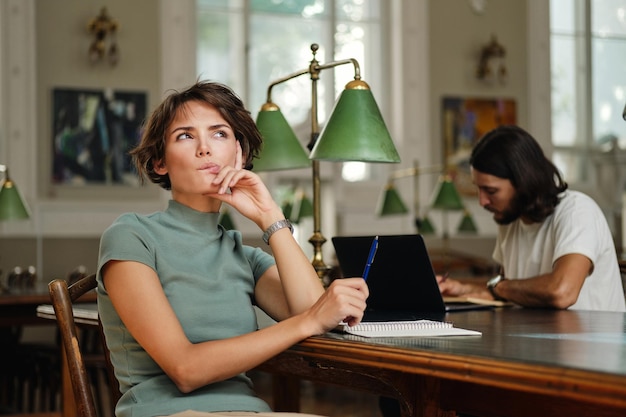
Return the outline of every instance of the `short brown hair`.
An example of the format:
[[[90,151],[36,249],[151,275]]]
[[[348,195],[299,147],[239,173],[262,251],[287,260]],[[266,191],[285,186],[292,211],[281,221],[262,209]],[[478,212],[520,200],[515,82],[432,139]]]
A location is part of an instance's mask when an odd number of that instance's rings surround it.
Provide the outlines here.
[[[168,174],[163,175],[157,174],[154,170],[155,164],[164,160],[167,129],[187,102],[194,101],[208,104],[216,108],[233,129],[236,138],[241,144],[244,160],[244,167],[252,170],[252,160],[258,156],[262,143],[261,135],[249,112],[245,107],[241,99],[228,87],[220,83],[204,81],[199,81],[183,91],[173,91],[152,113],[144,125],[140,143],[130,153],[136,168],[142,180],[146,177],[166,190],[171,190],[171,183]]]

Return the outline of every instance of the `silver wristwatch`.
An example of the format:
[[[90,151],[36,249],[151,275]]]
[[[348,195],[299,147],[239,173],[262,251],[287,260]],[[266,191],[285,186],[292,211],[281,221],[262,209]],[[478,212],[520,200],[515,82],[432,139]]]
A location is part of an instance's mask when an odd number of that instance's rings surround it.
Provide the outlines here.
[[[277,231],[283,228],[289,228],[292,234],[294,230],[292,225],[290,221],[286,219],[277,221],[269,226],[267,230],[263,234],[262,238],[265,243],[269,245],[269,238]]]
[[[487,281],[486,286],[489,291],[495,300],[504,301],[506,300],[495,293],[495,288],[501,281],[505,280],[504,276],[500,274],[492,278]]]

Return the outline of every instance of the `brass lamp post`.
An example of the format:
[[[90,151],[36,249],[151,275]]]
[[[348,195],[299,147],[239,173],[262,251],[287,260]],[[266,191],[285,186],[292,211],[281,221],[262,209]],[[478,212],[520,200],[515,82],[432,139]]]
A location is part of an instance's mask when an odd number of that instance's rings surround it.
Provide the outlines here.
[[[320,64],[316,58],[316,54],[319,48],[318,44],[311,44],[312,58],[307,69],[298,71],[272,82],[268,88],[267,99],[257,117],[257,125],[264,139],[263,149],[258,160],[254,165],[256,171],[312,167],[314,232],[309,241],[313,246],[313,254],[312,263],[321,280],[331,268],[323,261],[322,246],[327,240],[321,233],[320,160],[335,161],[354,161],[396,163],[401,161],[368,85],[361,80],[359,63],[353,58]],[[276,103],[272,102],[271,93],[274,86],[306,74],[311,78],[311,134],[307,148],[311,151],[308,158]],[[354,68],[354,79],[347,84],[321,133],[318,119],[318,104],[317,83],[323,70],[329,69],[346,64],[352,64]]]

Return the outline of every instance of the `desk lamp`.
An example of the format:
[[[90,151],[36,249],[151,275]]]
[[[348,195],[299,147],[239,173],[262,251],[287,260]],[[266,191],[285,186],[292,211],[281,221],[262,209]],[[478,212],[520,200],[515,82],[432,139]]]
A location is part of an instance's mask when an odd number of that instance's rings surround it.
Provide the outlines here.
[[[294,196],[293,208],[291,213],[290,220],[297,224],[304,218],[313,217],[314,215],[314,209],[313,205],[311,201],[307,196],[302,189],[298,189]]]
[[[10,179],[7,166],[3,165],[0,165],[0,172],[4,172],[5,176],[4,181],[0,190],[0,221],[20,220],[29,218],[29,213],[14,182]],[[3,283],[0,281],[0,293],[7,291]]]
[[[308,68],[298,71],[272,82],[268,88],[266,103],[262,106],[257,119],[257,125],[263,137],[264,143],[260,156],[254,164],[255,171],[312,167],[314,232],[309,241],[313,246],[313,253],[312,263],[321,280],[331,268],[323,261],[322,246],[326,239],[321,232],[320,160],[333,161],[353,161],[395,163],[399,162],[400,158],[369,87],[361,78],[359,64],[354,58],[320,64],[315,56],[320,46],[312,44],[310,48],[313,55]],[[303,75],[309,75],[312,83],[311,96],[311,135],[307,148],[311,151],[308,159],[298,140],[276,104],[271,101],[272,87]],[[318,103],[317,84],[321,71],[345,64],[352,64],[354,68],[354,79],[348,83],[334,107],[324,129],[320,132],[318,117]]]
[[[395,187],[395,180],[402,178],[413,177],[414,194],[413,199],[414,222],[417,233],[424,234],[429,234],[434,233],[434,229],[426,214],[420,218],[419,189],[419,185],[418,176],[431,173],[441,173],[442,166],[428,166],[423,168],[419,167],[417,161],[415,161],[412,168],[409,168],[392,172],[385,187],[379,206],[378,211],[378,216],[386,216],[398,214],[405,214],[409,211],[400,196]]]
[[[464,209],[464,214],[461,220],[457,229],[457,232],[464,233],[477,233],[478,229],[470,213],[467,209]]]
[[[29,218],[29,213],[14,182],[10,179],[7,166],[3,165],[0,165],[0,172],[5,172],[5,178],[0,191],[0,221],[25,219]]]
[[[446,270],[449,266],[449,258],[448,260],[449,245],[448,210],[465,210],[464,206],[460,196],[451,178],[447,175],[444,175],[440,181],[438,190],[436,192],[431,207],[435,209],[439,209],[443,211],[443,241],[444,263]]]
[[[402,200],[396,188],[393,180],[389,180],[385,187],[382,198],[381,197],[378,212],[379,216],[386,216],[400,214],[405,214],[409,212],[408,208]]]
[[[293,224],[297,224],[304,218],[313,217],[314,213],[313,205],[303,189],[299,186],[294,186],[287,190],[282,198],[281,209],[286,218]]]
[[[417,228],[418,232],[424,235],[434,235],[435,233],[435,228],[428,217],[428,213],[424,213],[424,216],[420,219],[415,219],[415,227]]]

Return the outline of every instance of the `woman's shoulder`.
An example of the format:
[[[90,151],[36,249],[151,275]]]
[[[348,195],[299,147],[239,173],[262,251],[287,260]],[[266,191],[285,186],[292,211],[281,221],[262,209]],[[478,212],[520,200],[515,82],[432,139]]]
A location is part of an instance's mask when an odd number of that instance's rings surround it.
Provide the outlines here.
[[[120,215],[115,219],[105,231],[104,235],[132,234],[140,230],[144,230],[150,227],[149,224],[153,222],[152,220],[157,213],[149,214],[142,214],[133,212],[129,212]]]
[[[135,225],[139,223],[138,216],[136,213],[124,213],[119,216],[105,229],[104,233],[105,235],[113,233],[117,231],[123,230],[130,227],[132,228]]]
[[[116,218],[112,224],[119,224],[117,223],[124,224],[133,223],[138,221],[140,217],[144,217],[141,214],[132,212],[128,212],[120,215]]]
[[[120,215],[116,218],[112,224],[112,226],[117,225],[127,225],[147,223],[153,221],[153,219],[159,215],[159,212],[148,214],[144,214],[133,212],[128,212]]]

